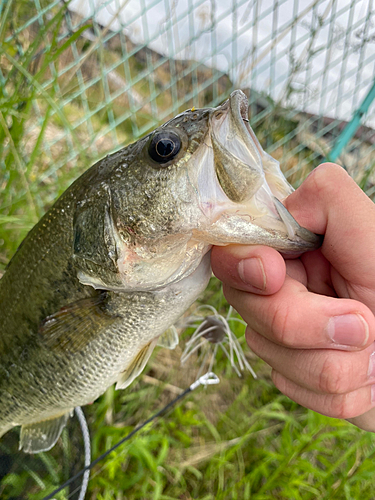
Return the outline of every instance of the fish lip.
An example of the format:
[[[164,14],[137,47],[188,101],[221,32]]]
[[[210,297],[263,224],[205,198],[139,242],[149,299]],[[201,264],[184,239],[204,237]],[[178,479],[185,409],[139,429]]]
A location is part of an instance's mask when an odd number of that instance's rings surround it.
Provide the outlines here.
[[[248,97],[240,90],[236,90],[230,94],[229,100],[232,117],[238,130],[242,132],[242,137],[248,147],[251,149],[255,147],[260,156],[260,160],[262,163],[260,146],[259,142],[249,124],[248,115]],[[307,249],[315,249],[322,245],[322,236],[314,233],[300,226],[290,213],[278,199],[274,197],[274,205],[280,219],[285,225],[287,231],[288,237],[291,241],[302,240]]]
[[[229,100],[231,111],[236,111],[235,116],[238,116],[242,118],[242,120],[248,120],[248,100],[245,94],[240,90],[236,90],[230,94]]]
[[[261,156],[260,145],[251,128],[249,122],[248,113],[249,115],[248,98],[240,89],[230,93],[229,102],[231,114],[236,127],[241,132],[241,136],[249,150],[256,154],[260,163],[262,163]]]
[[[236,203],[242,203],[252,198],[262,185],[266,185],[262,162],[260,145],[256,145],[257,140],[251,132],[251,128],[248,123],[248,99],[242,91],[238,90],[231,93],[229,98],[220,106],[214,110],[211,120],[211,141],[214,152],[215,172],[218,181],[227,198]],[[258,216],[264,210],[257,211]],[[273,214],[277,214],[276,209]]]
[[[273,193],[273,186],[268,184],[265,174],[263,159],[267,156],[250,126],[248,118],[248,98],[240,89],[230,93],[230,98],[214,110],[213,117],[218,118],[218,124],[212,126],[212,132],[216,140],[220,141],[219,131],[225,121],[229,119],[232,123],[235,132],[248,151],[251,163],[241,155],[241,159],[251,168],[258,170],[263,179],[263,186],[247,199],[239,203],[243,209],[250,208],[247,204],[253,199],[255,204],[261,212],[252,219],[251,224],[262,228],[270,234],[270,245],[274,237],[275,231],[281,236],[285,243],[282,251],[287,254],[312,250],[319,247],[322,241],[321,237],[300,226]],[[263,206],[266,210],[262,216]],[[232,154],[237,155],[233,151],[229,150]],[[250,209],[254,210],[254,203]],[[220,118],[223,113],[224,119]]]
[[[236,90],[231,93],[229,98],[220,106],[214,110],[213,117],[217,116],[217,113],[226,115],[225,120],[231,120],[235,130],[243,141],[249,153],[249,155],[253,157],[253,166],[258,170],[260,175],[264,176],[262,165],[262,155],[263,151],[259,142],[250,126],[248,116],[248,97],[240,90]],[[212,132],[220,143],[220,139],[218,136],[218,129],[213,125]],[[251,168],[250,163],[248,168]]]

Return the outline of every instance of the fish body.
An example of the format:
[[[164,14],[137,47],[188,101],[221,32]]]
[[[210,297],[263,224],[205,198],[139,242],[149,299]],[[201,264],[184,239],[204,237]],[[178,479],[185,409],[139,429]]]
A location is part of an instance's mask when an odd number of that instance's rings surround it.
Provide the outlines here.
[[[0,436],[16,425],[21,425],[20,447],[32,453],[49,449],[54,445],[74,407],[92,402],[114,383],[120,388],[126,387],[143,369],[156,344],[167,346],[169,337],[164,334],[205,289],[211,274],[209,252],[212,245],[243,244],[266,244],[286,253],[316,249],[320,242],[319,237],[300,227],[279,201],[292,192],[276,161],[264,152],[248,124],[248,101],[241,91],[235,91],[225,103],[217,108],[187,110],[135,143],[99,161],[71,185],[26,237],[9,264],[0,284]]]

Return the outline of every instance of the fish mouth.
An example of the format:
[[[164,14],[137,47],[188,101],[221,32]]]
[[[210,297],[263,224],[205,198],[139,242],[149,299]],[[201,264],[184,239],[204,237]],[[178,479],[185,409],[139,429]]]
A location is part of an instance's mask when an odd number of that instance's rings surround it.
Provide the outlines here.
[[[300,226],[280,201],[292,193],[293,189],[282,174],[278,162],[264,152],[249,123],[248,114],[248,99],[242,91],[238,90],[231,94],[229,99],[213,111],[211,119],[211,142],[214,155],[214,167],[217,181],[226,199],[225,203],[218,196],[218,202],[214,203],[216,207],[215,220],[210,228],[212,244],[219,245],[226,245],[230,243],[251,244],[265,244],[285,253],[298,253],[308,250],[313,250],[321,245],[321,237]]]

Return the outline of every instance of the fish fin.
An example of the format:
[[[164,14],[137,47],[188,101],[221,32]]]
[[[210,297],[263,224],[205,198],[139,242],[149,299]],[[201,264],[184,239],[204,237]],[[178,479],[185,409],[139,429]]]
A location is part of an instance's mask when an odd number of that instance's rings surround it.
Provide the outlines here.
[[[177,346],[179,342],[179,338],[176,327],[173,325],[165,331],[158,339],[157,346],[158,346],[172,350]]]
[[[116,320],[116,316],[111,316],[106,310],[106,302],[107,292],[102,291],[96,296],[79,300],[63,307],[56,313],[47,317],[42,323],[39,329],[39,333],[45,345],[54,350],[59,351],[77,352],[85,347],[97,334],[100,329],[109,325]]]
[[[53,447],[59,438],[62,431],[65,426],[70,415],[70,411],[45,420],[30,424],[22,425],[21,429],[19,446],[19,450],[23,449],[24,452],[29,453],[38,453],[43,451],[47,451]]]
[[[117,381],[116,390],[125,388],[131,384],[136,377],[140,375],[149,359],[157,342],[157,339],[155,339],[142,348],[140,352],[136,355],[130,364],[120,375]]]

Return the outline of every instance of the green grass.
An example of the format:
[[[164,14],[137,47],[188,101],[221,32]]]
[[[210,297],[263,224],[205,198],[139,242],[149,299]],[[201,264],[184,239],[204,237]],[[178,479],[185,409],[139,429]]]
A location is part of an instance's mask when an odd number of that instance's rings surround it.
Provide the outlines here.
[[[92,470],[87,499],[98,500],[213,500],[318,499],[374,499],[374,436],[359,430],[346,422],[330,419],[300,407],[278,392],[271,382],[269,368],[246,349],[248,359],[259,375],[255,381],[249,373],[239,380],[223,356],[219,355],[213,371],[221,378],[220,385],[196,390],[166,415],[148,426]],[[93,141],[82,128],[73,129],[71,124],[84,113],[83,103],[75,97],[65,106],[60,105],[63,98],[76,89],[77,80],[55,79],[49,86],[43,86],[51,77],[51,68],[79,42],[79,33],[58,41],[65,10],[55,9],[42,30],[29,42],[21,32],[15,42],[5,41],[27,17],[29,2],[8,1],[0,23],[0,59],[2,63],[2,76],[0,88],[0,266],[4,267],[27,232],[61,192],[106,149],[114,148],[112,142],[105,142],[102,150],[90,149]],[[84,409],[91,431],[93,458],[101,454],[170,401],[194,381],[198,368],[197,356],[192,356],[186,366],[180,367],[181,346],[172,352],[160,349],[154,354],[145,372],[126,391],[115,391],[112,387],[99,399]],[[53,451],[30,457],[17,451],[18,429],[9,433],[0,440],[0,451],[10,451],[15,461],[11,470],[0,485],[0,499],[10,498],[39,500],[79,470],[83,462],[79,427],[74,417]],[[260,138],[266,140],[266,131],[271,129],[273,142],[291,132],[292,123],[283,118],[271,121],[269,116],[259,128]],[[218,281],[213,278],[201,301],[212,305],[225,315],[227,306]],[[94,135],[108,124],[109,116],[106,109],[94,117],[92,123]],[[103,97],[101,85],[95,85],[88,94],[89,106],[94,107]],[[133,122],[129,120],[119,128],[121,142],[129,142]],[[52,136],[68,131],[70,139],[47,148]],[[129,60],[130,71],[143,71],[139,61]],[[122,115],[128,103],[123,102],[114,111],[115,116]],[[149,117],[139,114],[138,125],[143,127]],[[115,52],[96,58],[98,68],[103,57],[116,58]],[[158,97],[158,107],[169,106],[170,102]],[[147,86],[139,82],[136,91],[145,94]],[[239,324],[234,327],[239,338],[243,335],[243,327]],[[69,496],[66,490],[55,497],[60,500]],[[69,160],[72,148],[77,154],[74,160]],[[182,345],[191,334],[191,330],[183,336]],[[30,131],[30,122],[38,124]],[[65,160],[62,168],[54,167]],[[10,12],[15,23],[10,23]]]

